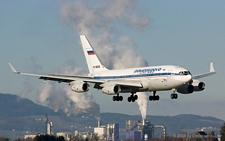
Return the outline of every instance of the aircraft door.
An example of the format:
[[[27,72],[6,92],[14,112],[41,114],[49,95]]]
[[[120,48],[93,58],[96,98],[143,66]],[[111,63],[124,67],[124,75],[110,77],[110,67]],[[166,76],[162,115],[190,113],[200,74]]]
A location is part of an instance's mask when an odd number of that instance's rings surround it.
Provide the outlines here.
[[[168,75],[168,79],[172,79],[174,75],[172,72],[172,70],[169,70]]]

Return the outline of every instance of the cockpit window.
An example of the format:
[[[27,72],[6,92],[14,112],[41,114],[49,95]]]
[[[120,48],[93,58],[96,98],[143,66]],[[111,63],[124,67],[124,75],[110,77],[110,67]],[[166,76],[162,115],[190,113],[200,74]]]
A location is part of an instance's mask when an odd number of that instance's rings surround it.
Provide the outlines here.
[[[184,75],[190,75],[192,74],[188,71],[180,71],[179,74]]]
[[[187,72],[191,75],[190,71]]]

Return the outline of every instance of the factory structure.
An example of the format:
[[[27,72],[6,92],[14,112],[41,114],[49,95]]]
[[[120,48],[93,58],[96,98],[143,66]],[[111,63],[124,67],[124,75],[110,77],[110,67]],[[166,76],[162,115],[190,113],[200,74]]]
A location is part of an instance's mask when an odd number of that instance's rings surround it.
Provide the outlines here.
[[[125,129],[123,128],[119,128],[119,124],[117,123],[108,123],[104,125],[102,125],[100,120],[99,119],[96,123],[96,127],[92,128],[94,130],[85,132],[74,131],[74,133],[68,132],[60,132],[54,133],[53,130],[53,122],[49,122],[48,120],[48,116],[46,114],[44,120],[45,133],[43,134],[33,134],[25,135],[24,137],[25,139],[30,138],[35,138],[36,136],[43,135],[56,135],[57,137],[62,136],[63,136],[66,141],[84,140],[103,141],[118,141],[122,140],[137,141],[148,141],[155,138],[155,134],[154,132],[156,128],[159,128],[161,132],[160,136],[157,137],[165,141],[166,135],[166,129],[164,126],[160,125],[154,125],[150,123],[150,121],[144,119],[140,120],[126,120],[125,123]],[[184,138],[187,140],[198,140],[204,138],[204,139],[209,137],[211,136],[202,131],[198,131],[197,133],[193,134],[189,134],[184,132],[176,134],[173,135],[174,138]]]
[[[46,113],[44,120],[45,124],[45,134],[49,135],[53,135],[54,134],[53,131],[53,122],[48,122],[48,117]]]
[[[65,140],[69,141],[74,139],[89,140],[111,141],[118,141],[121,139],[119,135],[120,135],[120,131],[119,124],[117,123],[108,123],[105,125],[101,125],[101,121],[99,119],[96,123],[96,127],[93,128],[93,132],[83,132],[75,131],[74,133],[68,132],[58,132],[54,134],[57,136],[63,136]],[[164,126],[160,125],[152,125],[148,120],[142,119],[144,120],[126,120],[125,135],[126,140],[135,141],[139,141],[148,140],[152,138],[154,138],[154,129],[156,128],[160,128],[162,129],[161,136],[162,139],[165,139],[166,134],[166,130]],[[39,135],[54,135],[53,128],[53,122],[49,122],[48,120],[48,116],[46,114],[44,119],[45,127],[45,133],[43,134],[38,134]],[[25,139],[29,137],[29,138],[33,138],[37,135],[32,135],[28,134],[30,135],[25,135]]]
[[[102,121],[98,120],[98,124],[97,124],[98,126],[94,128],[94,132],[98,137],[101,140],[108,140],[115,141],[119,141],[119,124],[117,123],[106,124],[105,126],[101,126],[101,122]]]
[[[56,133],[57,136],[62,136],[66,139],[69,140],[70,138],[83,139],[90,139],[88,140],[97,139],[103,141],[119,141],[120,139],[119,134],[120,132],[118,123],[109,123],[105,125],[101,125],[101,121],[99,120],[98,119],[97,126],[98,127],[94,127],[94,129],[93,133],[87,132],[81,132],[75,131],[73,135],[71,133],[65,132]],[[152,138],[154,138],[154,129],[157,128],[161,128],[162,130],[162,138],[165,139],[166,134],[166,130],[164,126],[160,125],[155,126],[153,125],[148,121],[143,119],[144,120],[127,120],[126,123],[126,139],[132,141],[139,141],[148,140]]]
[[[148,140],[152,138],[154,138],[154,129],[157,128],[161,128],[162,130],[162,136],[161,136],[164,140],[166,136],[166,131],[165,127],[161,125],[157,125],[155,126],[151,124],[148,120],[143,119],[141,120],[127,120],[126,123],[126,139],[133,140],[133,141],[138,140]]]

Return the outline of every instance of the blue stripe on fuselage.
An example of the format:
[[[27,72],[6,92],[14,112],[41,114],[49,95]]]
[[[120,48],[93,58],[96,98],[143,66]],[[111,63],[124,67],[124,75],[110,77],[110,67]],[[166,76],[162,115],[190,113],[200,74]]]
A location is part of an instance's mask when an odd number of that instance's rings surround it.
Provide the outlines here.
[[[153,74],[140,74],[128,75],[114,76],[94,76],[94,79],[111,79],[126,78],[133,78],[144,77],[159,76],[169,76],[173,74],[174,75],[180,75],[176,73],[155,73]]]

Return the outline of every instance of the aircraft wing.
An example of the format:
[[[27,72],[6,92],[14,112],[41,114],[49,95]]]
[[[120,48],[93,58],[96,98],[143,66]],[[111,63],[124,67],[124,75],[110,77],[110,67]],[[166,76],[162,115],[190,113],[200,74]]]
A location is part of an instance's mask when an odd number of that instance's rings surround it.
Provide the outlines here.
[[[18,74],[33,76],[36,76],[40,78],[38,79],[48,80],[61,82],[65,82],[69,83],[76,80],[81,79],[90,79],[94,77],[88,76],[82,76],[76,75],[78,76],[74,75],[75,76],[71,75],[64,75],[48,74],[50,75],[36,74],[29,73],[19,72],[15,70],[15,69],[9,61],[8,63],[13,73]]]
[[[205,77],[212,75],[216,73],[213,66],[213,62],[211,62],[210,65],[210,72],[203,73],[201,74],[193,75],[192,77],[193,79],[197,79]]]
[[[95,80],[93,76],[89,76],[73,75],[65,75],[51,74],[47,75],[37,74],[28,73],[20,72],[16,71],[16,70],[9,61],[8,63],[13,73],[18,74],[33,76],[39,77],[39,79],[44,79],[42,80],[48,81],[46,80],[56,81],[60,83],[62,82],[69,83],[73,81],[80,80],[81,80],[85,82],[95,83],[102,84],[112,84],[124,86],[137,87],[142,87],[141,83],[139,81],[135,81],[119,80],[112,80],[96,79]]]

